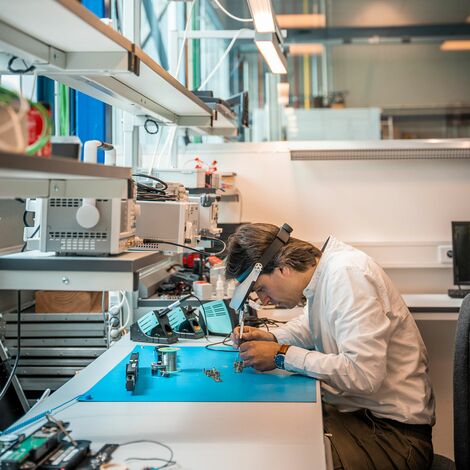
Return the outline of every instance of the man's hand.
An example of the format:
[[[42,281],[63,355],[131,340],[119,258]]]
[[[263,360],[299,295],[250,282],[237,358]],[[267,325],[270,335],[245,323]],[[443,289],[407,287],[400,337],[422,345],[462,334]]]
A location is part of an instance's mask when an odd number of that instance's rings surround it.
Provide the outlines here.
[[[275,369],[274,358],[281,346],[276,342],[270,341],[245,341],[240,346],[240,356],[244,362],[244,366],[251,366],[257,370],[264,371]]]
[[[243,336],[242,341],[266,341],[277,342],[277,341],[273,334],[258,328],[253,327],[245,326],[243,332]],[[231,339],[234,345],[234,347],[238,347],[240,343],[240,327],[236,327],[233,331],[231,335]]]

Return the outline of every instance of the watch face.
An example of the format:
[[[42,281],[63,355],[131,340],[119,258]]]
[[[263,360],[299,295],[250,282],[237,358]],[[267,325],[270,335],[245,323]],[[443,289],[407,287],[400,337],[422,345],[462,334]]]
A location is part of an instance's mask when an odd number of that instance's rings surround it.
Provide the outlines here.
[[[285,354],[277,354],[275,357],[275,361],[274,361],[277,368],[282,369],[284,369]]]

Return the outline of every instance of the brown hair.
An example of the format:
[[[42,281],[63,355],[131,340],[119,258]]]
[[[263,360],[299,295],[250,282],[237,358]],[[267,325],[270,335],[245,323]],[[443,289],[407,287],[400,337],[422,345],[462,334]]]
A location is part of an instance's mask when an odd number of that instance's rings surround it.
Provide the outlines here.
[[[278,233],[279,227],[269,224],[257,223],[255,224],[246,224],[239,227],[236,232],[229,237],[227,250],[228,254],[226,260],[226,278],[229,279],[238,277],[258,262]],[[262,274],[270,274],[275,268],[288,266],[297,271],[304,272],[310,267],[316,265],[317,258],[321,257],[321,251],[310,243],[290,237],[288,241],[264,268]]]

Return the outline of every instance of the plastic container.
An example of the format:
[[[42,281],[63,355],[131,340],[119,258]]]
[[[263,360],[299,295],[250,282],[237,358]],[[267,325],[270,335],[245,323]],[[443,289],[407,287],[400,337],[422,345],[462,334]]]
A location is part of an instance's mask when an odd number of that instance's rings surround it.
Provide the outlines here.
[[[221,275],[219,275],[216,285],[216,299],[218,300],[222,300],[224,297],[225,292],[225,288],[224,281]]]

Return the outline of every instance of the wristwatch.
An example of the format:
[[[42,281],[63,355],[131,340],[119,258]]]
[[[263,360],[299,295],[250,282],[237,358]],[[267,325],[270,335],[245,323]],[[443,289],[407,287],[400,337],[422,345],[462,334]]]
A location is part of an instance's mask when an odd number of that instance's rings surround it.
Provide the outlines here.
[[[274,357],[274,361],[276,368],[285,370],[285,368],[284,364],[285,360],[285,355],[290,346],[291,345],[284,344],[280,346],[280,348]]]

